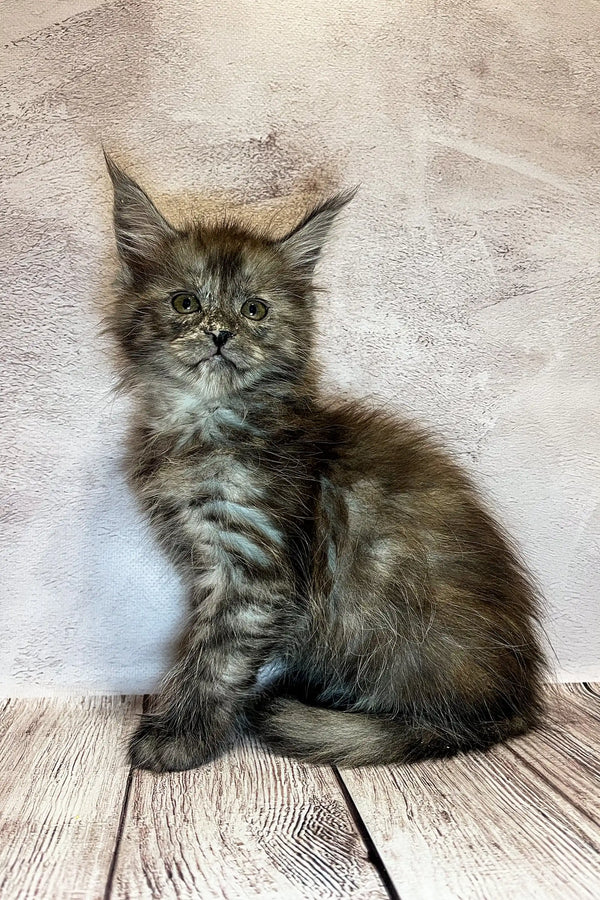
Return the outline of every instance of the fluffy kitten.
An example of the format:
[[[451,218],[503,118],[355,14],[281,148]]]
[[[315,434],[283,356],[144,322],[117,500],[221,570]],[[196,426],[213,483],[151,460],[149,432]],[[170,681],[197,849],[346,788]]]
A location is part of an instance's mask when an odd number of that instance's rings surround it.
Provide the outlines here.
[[[287,236],[277,239],[232,225],[191,224],[179,230],[167,222],[140,187],[108,159],[115,195],[114,220],[122,270],[109,328],[121,349],[123,384],[134,391],[139,406],[128,455],[130,480],[141,503],[189,587],[189,622],[176,660],[149,715],[144,715],[129,747],[132,764],[157,771],[193,768],[220,753],[249,720],[271,746],[311,761],[350,765],[409,761],[479,749],[524,732],[537,721],[542,657],[535,632],[538,602],[524,569],[464,474],[432,438],[413,425],[355,403],[331,405],[319,398],[313,352],[315,313],[312,274],[331,223],[351,195],[342,193],[318,205]],[[267,664],[279,674],[268,692],[257,687],[257,675]]]

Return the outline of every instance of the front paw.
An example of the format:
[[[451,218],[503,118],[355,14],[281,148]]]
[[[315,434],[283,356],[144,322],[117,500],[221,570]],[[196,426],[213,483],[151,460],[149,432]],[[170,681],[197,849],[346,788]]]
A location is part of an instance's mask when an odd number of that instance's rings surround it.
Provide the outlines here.
[[[196,768],[209,760],[212,755],[203,743],[201,736],[176,730],[159,716],[147,715],[142,717],[140,725],[131,739],[129,746],[129,758],[132,766],[157,772],[178,771]]]

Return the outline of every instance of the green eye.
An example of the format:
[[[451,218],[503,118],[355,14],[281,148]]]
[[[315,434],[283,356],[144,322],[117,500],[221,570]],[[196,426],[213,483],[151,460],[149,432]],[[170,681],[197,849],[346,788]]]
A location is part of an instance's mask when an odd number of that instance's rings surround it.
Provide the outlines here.
[[[197,312],[201,309],[199,301],[195,294],[184,292],[179,292],[171,296],[172,307],[179,313],[183,314]]]
[[[241,313],[246,317],[255,321],[263,319],[267,315],[268,307],[263,302],[257,299],[245,301],[241,308]]]

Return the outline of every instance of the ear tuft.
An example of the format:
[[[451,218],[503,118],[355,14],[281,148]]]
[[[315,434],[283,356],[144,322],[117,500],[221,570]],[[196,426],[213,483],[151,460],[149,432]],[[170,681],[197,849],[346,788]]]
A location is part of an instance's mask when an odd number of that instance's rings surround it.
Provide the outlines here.
[[[283,238],[276,242],[290,263],[307,275],[312,275],[333,222],[342,208],[353,199],[358,188],[354,188],[337,194],[322,202],[309,212],[297,226]]]
[[[128,267],[135,268],[145,262],[154,258],[158,250],[167,238],[173,237],[177,232],[160,213],[147,195],[137,183],[118,167],[110,155],[104,150],[104,156],[114,191],[114,225],[118,250],[122,260]]]

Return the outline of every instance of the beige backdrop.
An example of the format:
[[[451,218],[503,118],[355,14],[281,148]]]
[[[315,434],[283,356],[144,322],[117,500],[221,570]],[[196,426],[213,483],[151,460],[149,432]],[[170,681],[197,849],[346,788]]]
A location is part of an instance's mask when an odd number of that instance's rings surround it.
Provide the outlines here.
[[[296,207],[334,186],[360,184],[360,193],[344,215],[319,274],[329,291],[321,306],[321,351],[330,385],[403,409],[438,428],[478,479],[518,539],[544,590],[556,675],[562,679],[600,678],[598,578],[599,518],[598,324],[600,204],[600,7],[594,1],[495,0],[285,0],[162,0],[8,2],[3,3],[1,209],[2,365],[2,581],[0,687],[6,693],[88,690],[143,691],[154,685],[182,609],[178,585],[138,517],[118,469],[129,403],[113,396],[109,349],[98,335],[99,318],[114,270],[108,181],[99,149],[103,140],[173,215],[232,204],[248,206],[281,227],[287,216],[277,213],[291,196]]]

